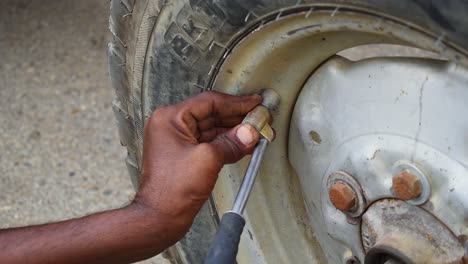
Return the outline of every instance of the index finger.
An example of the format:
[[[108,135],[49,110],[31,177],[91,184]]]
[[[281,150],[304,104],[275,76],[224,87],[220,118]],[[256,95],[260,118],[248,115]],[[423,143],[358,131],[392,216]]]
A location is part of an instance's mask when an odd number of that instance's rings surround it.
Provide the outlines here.
[[[258,95],[237,96],[214,92],[205,92],[189,99],[183,103],[183,109],[187,110],[198,122],[209,117],[213,117],[220,118],[236,116],[245,115],[262,101],[262,97]]]

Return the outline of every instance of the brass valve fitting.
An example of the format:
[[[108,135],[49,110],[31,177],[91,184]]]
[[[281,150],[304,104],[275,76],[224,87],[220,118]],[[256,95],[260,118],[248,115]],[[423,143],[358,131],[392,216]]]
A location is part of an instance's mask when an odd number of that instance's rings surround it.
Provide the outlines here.
[[[251,125],[259,132],[261,136],[268,140],[269,142],[273,141],[275,136],[274,132],[269,123],[271,118],[271,114],[276,108],[279,104],[280,100],[280,96],[274,90],[270,89],[265,89],[261,95],[263,99],[261,104],[257,106],[247,114],[242,123]]]

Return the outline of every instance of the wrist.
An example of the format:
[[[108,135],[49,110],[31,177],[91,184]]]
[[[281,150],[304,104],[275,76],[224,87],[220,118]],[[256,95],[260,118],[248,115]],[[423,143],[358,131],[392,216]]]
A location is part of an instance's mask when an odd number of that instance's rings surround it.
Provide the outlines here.
[[[162,231],[167,238],[174,238],[176,241],[180,239],[187,233],[191,226],[193,221],[193,217],[189,217],[183,214],[175,212],[176,210],[172,211],[164,210],[156,204],[149,202],[141,196],[137,194],[131,203],[125,208],[135,214],[139,221],[143,221],[148,227],[155,231]]]

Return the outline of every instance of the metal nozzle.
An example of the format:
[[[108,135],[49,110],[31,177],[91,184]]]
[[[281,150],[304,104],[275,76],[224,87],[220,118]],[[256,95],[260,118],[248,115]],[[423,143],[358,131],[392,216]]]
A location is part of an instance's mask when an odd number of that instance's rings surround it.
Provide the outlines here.
[[[264,89],[261,95],[263,99],[261,105],[265,106],[271,112],[275,111],[280,102],[280,98],[279,94],[272,89]]]

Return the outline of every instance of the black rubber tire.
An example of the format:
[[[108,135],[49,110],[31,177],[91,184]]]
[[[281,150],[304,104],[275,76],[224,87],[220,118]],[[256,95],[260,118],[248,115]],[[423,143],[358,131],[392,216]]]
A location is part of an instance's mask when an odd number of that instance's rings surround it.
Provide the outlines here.
[[[307,5],[321,3],[323,8],[334,9],[343,5],[365,7],[391,16],[403,21],[420,26],[435,36],[443,36],[442,41],[448,41],[464,48],[468,47],[468,2],[464,0],[416,0],[408,1],[354,0],[331,1],[326,0],[158,0],[111,0],[110,19],[110,30],[113,36],[108,48],[110,77],[117,96],[113,103],[118,124],[122,146],[127,146],[128,154],[126,163],[135,187],[138,181],[144,119],[157,107],[179,102],[190,96],[209,89],[212,71],[225,52],[225,48],[237,33],[245,31],[259,21],[258,17],[281,10],[285,13],[303,8]],[[219,220],[216,212],[209,203],[202,208],[191,230],[184,239],[166,252],[172,261],[178,263],[202,263]],[[465,61],[466,57],[460,56],[455,59]],[[207,29],[201,31],[197,27]]]

